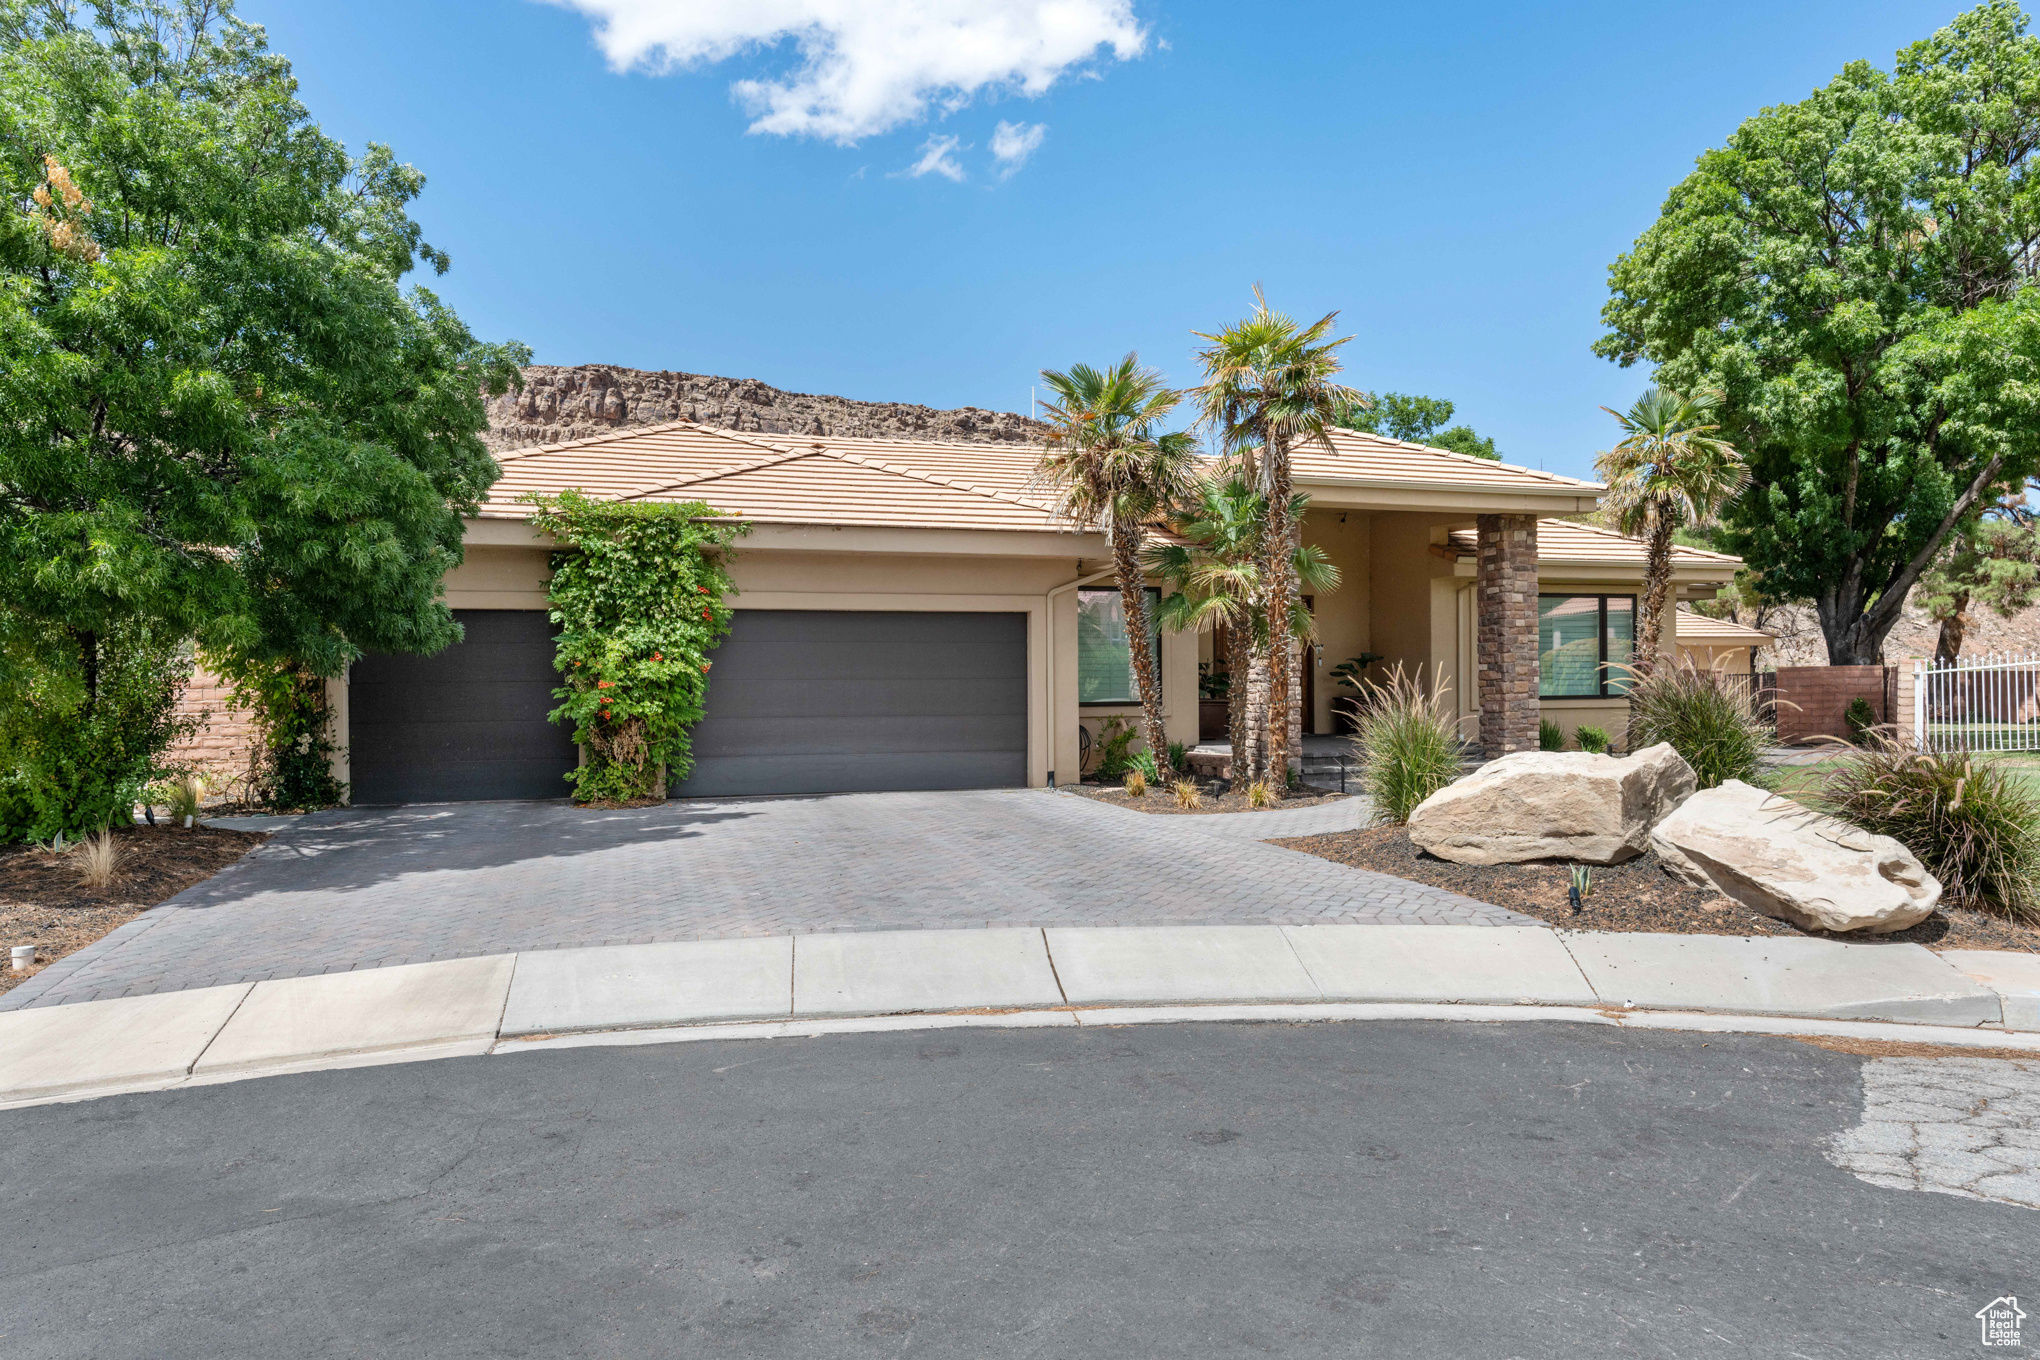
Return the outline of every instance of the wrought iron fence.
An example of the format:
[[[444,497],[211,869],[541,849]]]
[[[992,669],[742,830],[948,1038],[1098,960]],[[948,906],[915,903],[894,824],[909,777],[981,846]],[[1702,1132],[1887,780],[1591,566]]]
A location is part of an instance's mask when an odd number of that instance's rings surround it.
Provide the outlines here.
[[[2021,655],[1992,655],[1957,659],[1953,665],[1942,666],[1926,661],[1914,661],[1913,725],[1920,749],[1962,751],[2040,751],[2040,654]]]

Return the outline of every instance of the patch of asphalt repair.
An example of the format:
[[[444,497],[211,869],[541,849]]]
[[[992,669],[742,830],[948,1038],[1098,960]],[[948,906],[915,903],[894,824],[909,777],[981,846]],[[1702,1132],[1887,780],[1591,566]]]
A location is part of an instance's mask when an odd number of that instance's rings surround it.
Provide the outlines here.
[[[1889,1188],[1941,1193],[2040,1208],[2040,1061],[1960,1057],[1892,1057],[1868,1059],[1863,1066],[1863,1109],[1859,1123],[1832,1138],[1828,1159],[1869,1183]]]

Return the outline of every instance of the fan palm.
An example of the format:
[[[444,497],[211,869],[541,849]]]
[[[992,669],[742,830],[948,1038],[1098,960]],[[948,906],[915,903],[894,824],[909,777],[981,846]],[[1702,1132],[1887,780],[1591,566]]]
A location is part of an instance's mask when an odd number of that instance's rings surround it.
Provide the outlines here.
[[[1161,602],[1160,623],[1172,631],[1213,629],[1223,638],[1229,662],[1244,655],[1264,656],[1270,640],[1261,586],[1260,537],[1266,516],[1263,499],[1241,475],[1223,479],[1202,479],[1173,527],[1182,542],[1160,542],[1149,548],[1143,561],[1149,572],[1174,588]],[[1316,545],[1297,545],[1291,556],[1290,569],[1302,584],[1320,593],[1338,588],[1340,573]],[[1237,781],[1244,784],[1249,762],[1246,706],[1241,688],[1232,688],[1228,711],[1232,766]],[[1306,642],[1314,633],[1314,619],[1298,598],[1290,612],[1289,636]],[[1300,493],[1292,497],[1290,519],[1300,520],[1309,499]]]
[[[1671,627],[1671,550],[1675,531],[1683,525],[1699,525],[1712,518],[1748,484],[1749,472],[1735,448],[1715,434],[1720,396],[1706,391],[1687,396],[1654,385],[1625,413],[1603,407],[1621,424],[1625,439],[1597,458],[1596,469],[1609,488],[1602,507],[1621,532],[1645,539],[1647,558],[1638,643],[1632,668],[1639,679],[1652,673]]]
[[[1171,774],[1154,633],[1140,561],[1149,525],[1171,513],[1194,486],[1200,460],[1193,437],[1186,432],[1161,432],[1160,425],[1180,402],[1180,394],[1168,387],[1157,370],[1142,367],[1132,353],[1103,371],[1080,363],[1066,372],[1043,370],[1041,375],[1052,396],[1043,413],[1051,427],[1036,478],[1052,490],[1059,514],[1077,523],[1102,526],[1111,546],[1143,717],[1143,735],[1162,778]]]
[[[1241,471],[1262,496],[1266,514],[1260,538],[1262,607],[1269,617],[1284,617],[1296,607],[1297,583],[1290,560],[1300,526],[1292,516],[1291,449],[1300,443],[1316,442],[1330,448],[1326,432],[1365,395],[1335,381],[1342,367],[1335,351],[1346,339],[1328,340],[1337,312],[1306,326],[1269,308],[1258,285],[1252,315],[1213,334],[1195,333],[1209,344],[1197,354],[1206,378],[1197,390],[1202,422],[1214,432],[1222,449],[1238,458]],[[1265,657],[1258,656],[1249,668],[1247,701],[1255,759],[1249,764],[1254,778],[1285,778],[1290,754],[1289,714],[1298,694],[1298,677],[1290,666],[1292,639],[1286,634],[1269,639]]]

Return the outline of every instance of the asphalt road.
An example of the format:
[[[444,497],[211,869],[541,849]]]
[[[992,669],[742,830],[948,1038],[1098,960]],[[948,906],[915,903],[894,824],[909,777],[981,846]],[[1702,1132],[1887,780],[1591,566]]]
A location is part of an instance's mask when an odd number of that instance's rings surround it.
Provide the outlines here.
[[[1983,1354],[1973,1312],[2006,1292],[2040,1302],[2040,1212],[1865,1184],[1823,1159],[1823,1139],[1857,1119],[1861,1061],[1787,1040],[1621,1032],[1559,1024],[1415,1024],[1172,1025],[1096,1030],[978,1030],[547,1052],[329,1072],[0,1113],[0,1357],[31,1357],[1037,1357],[1899,1357]]]

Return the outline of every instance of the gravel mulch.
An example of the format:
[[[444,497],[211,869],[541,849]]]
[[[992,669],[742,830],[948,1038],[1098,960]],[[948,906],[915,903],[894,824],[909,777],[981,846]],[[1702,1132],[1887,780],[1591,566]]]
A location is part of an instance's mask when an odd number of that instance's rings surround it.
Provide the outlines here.
[[[1269,842],[1348,865],[1439,887],[1572,929],[1624,932],[1696,933],[1753,936],[1809,936],[1859,940],[1863,937],[1804,931],[1707,890],[1688,886],[1666,873],[1652,853],[1616,866],[1594,866],[1591,892],[1585,910],[1573,915],[1568,902],[1569,865],[1557,861],[1491,866],[1462,865],[1418,851],[1400,827],[1377,827],[1320,836],[1282,839]],[[1943,908],[1913,928],[1875,938],[1943,948],[2040,951],[2040,929],[1967,909]]]
[[[145,911],[227,867],[269,838],[263,834],[200,826],[191,829],[141,826],[114,832],[122,854],[114,883],[102,891],[85,887],[71,853],[55,856],[33,847],[0,853],[0,993],[8,990],[55,961],[95,941]],[[38,967],[23,973],[7,971],[4,948],[26,944],[39,945]]]
[[[1219,797],[1204,791],[1199,808],[1185,808],[1178,805],[1171,788],[1153,786],[1140,798],[1130,797],[1120,785],[1083,784],[1075,786],[1060,786],[1066,791],[1143,812],[1170,815],[1205,815],[1295,809],[1348,798],[1347,794],[1305,786],[1291,792],[1271,809],[1254,809],[1249,806],[1246,793],[1238,790]]]

